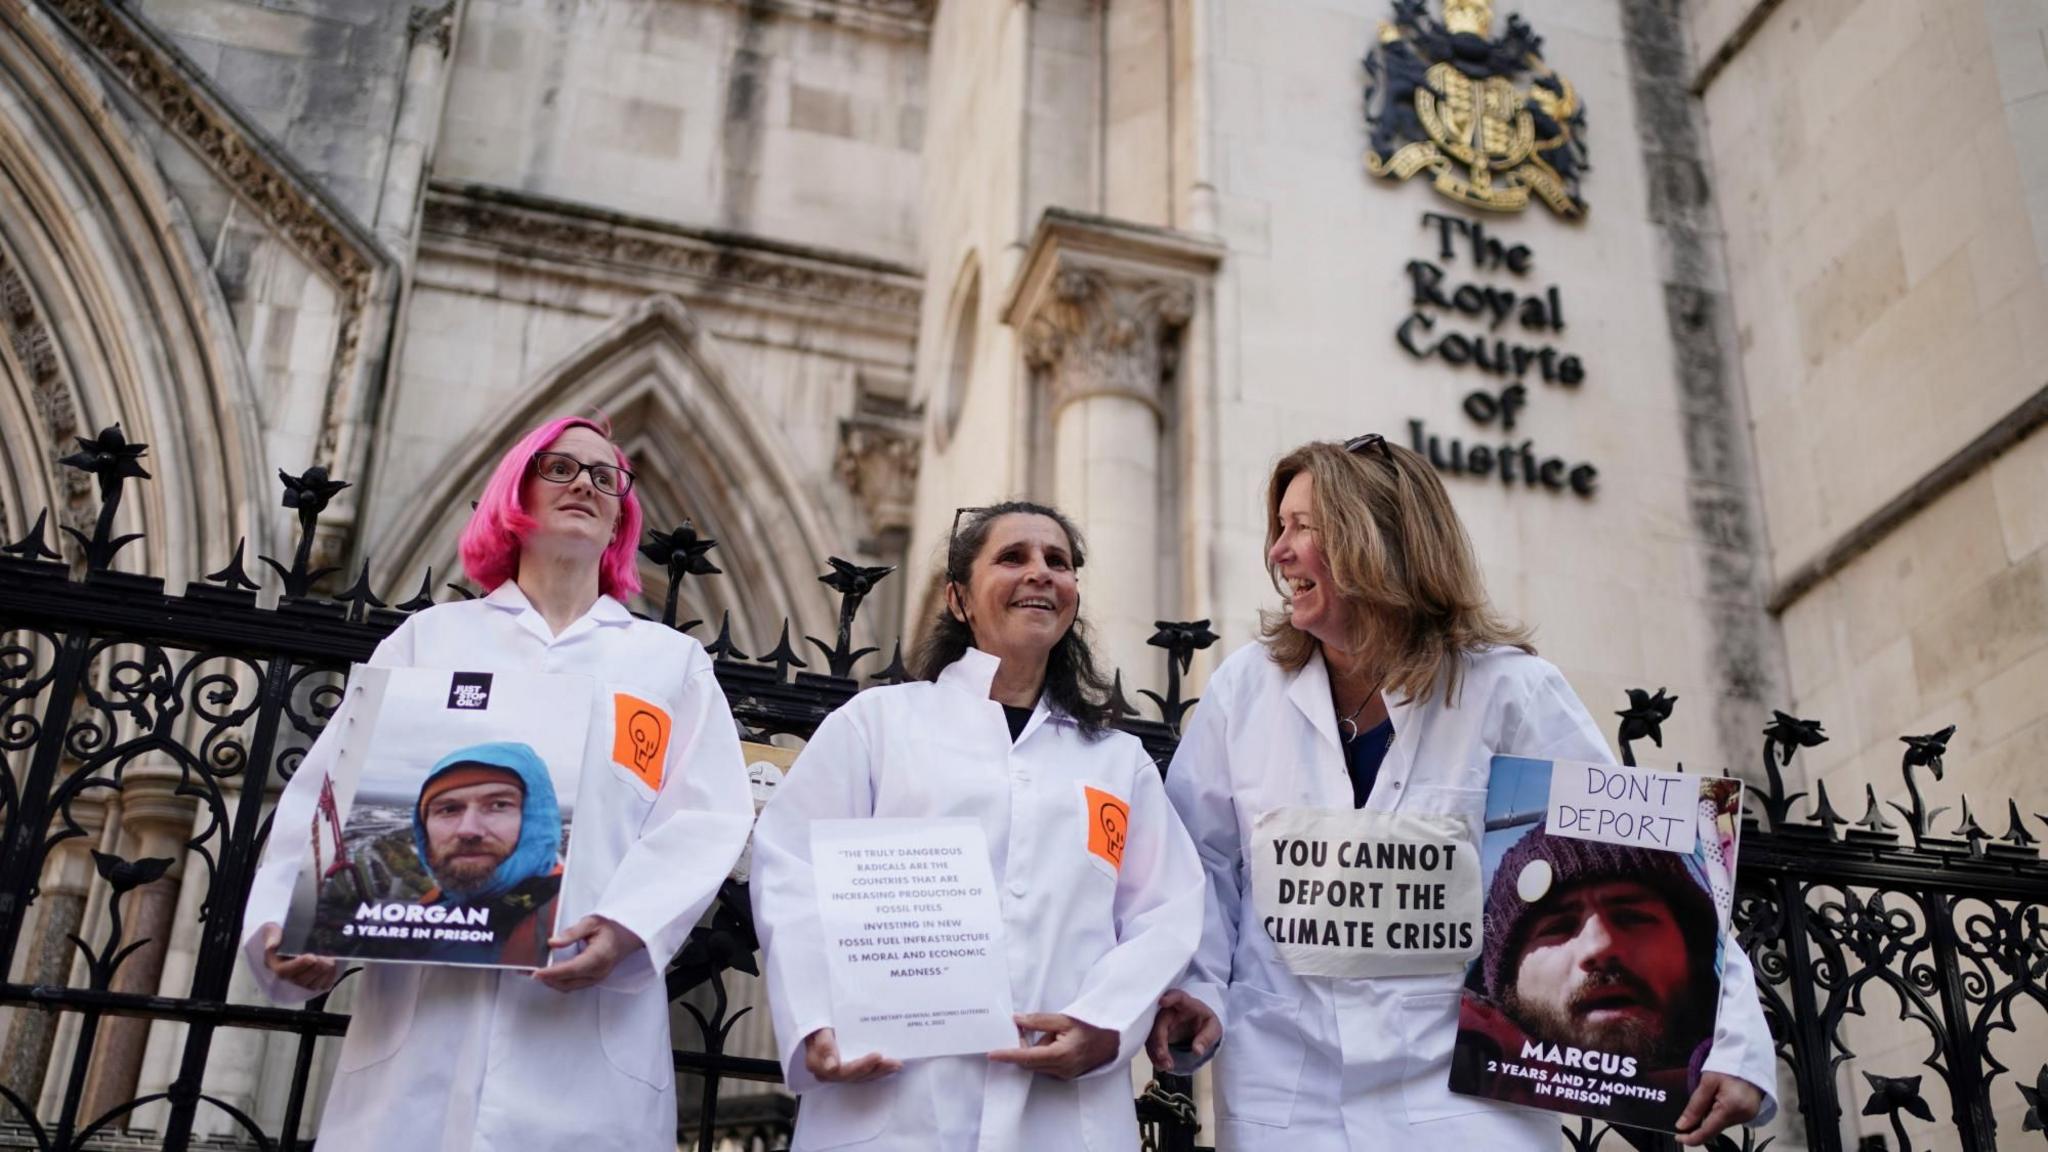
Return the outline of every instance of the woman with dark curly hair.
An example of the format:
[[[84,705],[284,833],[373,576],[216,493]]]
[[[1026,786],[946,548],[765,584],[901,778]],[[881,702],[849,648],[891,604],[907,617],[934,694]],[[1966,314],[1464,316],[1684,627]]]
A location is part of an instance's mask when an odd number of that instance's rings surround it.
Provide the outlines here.
[[[1201,933],[1203,886],[1200,864],[1163,791],[1157,769],[1136,738],[1106,729],[1105,687],[1078,616],[1082,540],[1064,515],[1043,505],[1014,502],[962,512],[947,550],[944,611],[915,661],[919,681],[862,692],[825,721],[794,764],[755,828],[753,900],[786,1083],[801,1095],[794,1150],[860,1143],[863,1149],[968,1150],[1139,1147],[1127,1068],[1150,1026],[1156,998],[1182,971]],[[1018,1044],[989,1054],[904,1061],[885,1053],[839,1051],[808,836],[814,819],[965,817],[983,824],[1003,917]]]

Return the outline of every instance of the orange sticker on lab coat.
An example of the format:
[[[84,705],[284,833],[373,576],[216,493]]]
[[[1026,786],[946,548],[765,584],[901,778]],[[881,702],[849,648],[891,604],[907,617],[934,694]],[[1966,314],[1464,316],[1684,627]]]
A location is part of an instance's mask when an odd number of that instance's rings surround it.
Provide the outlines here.
[[[612,754],[614,761],[630,770],[644,783],[659,791],[663,777],[671,725],[670,717],[663,709],[629,694],[614,693],[614,740]]]
[[[1128,830],[1129,812],[1127,803],[1111,794],[1091,787],[1083,786],[1088,822],[1088,851],[1114,868],[1120,870]]]

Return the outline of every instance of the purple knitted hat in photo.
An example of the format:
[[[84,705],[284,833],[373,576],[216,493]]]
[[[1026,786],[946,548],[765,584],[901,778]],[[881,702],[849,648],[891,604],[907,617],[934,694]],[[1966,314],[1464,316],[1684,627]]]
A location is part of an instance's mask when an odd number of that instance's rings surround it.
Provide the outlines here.
[[[1687,857],[1678,853],[1546,835],[1546,824],[1540,822],[1504,855],[1487,894],[1484,915],[1483,976],[1487,995],[1498,1003],[1506,981],[1511,979],[1519,963],[1526,915],[1549,897],[1573,885],[1598,880],[1620,879],[1641,882],[1663,894],[1694,956],[1713,948],[1718,928],[1716,914],[1709,894],[1687,867]],[[1548,866],[1548,877],[1532,871],[1529,896],[1525,899],[1522,878],[1526,869],[1539,862]]]

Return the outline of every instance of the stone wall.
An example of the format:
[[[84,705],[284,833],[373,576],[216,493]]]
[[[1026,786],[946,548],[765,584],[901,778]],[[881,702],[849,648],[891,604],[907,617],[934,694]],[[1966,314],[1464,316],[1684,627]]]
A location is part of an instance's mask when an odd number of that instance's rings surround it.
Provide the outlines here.
[[[2048,532],[2039,494],[2048,488],[2048,440],[2037,430],[2048,412],[2048,281],[2043,275],[2044,112],[2048,106],[2048,62],[2038,9],[1968,0],[1913,4],[1843,0],[1823,4],[1711,3],[1694,11],[1705,108],[1765,508],[1774,607],[1781,617],[1795,709],[1826,724],[1832,741],[1809,754],[1808,769],[1844,813],[1861,813],[1866,785],[1882,800],[1904,800],[1899,737],[1958,726],[1949,746],[1936,832],[1953,833],[1967,792],[1975,818],[1995,835],[2007,832],[2006,798],[2030,815],[2048,802],[2039,767],[2048,754]],[[1843,1072],[1916,1070],[1929,1042],[1923,1030],[1893,1023],[1897,1003],[1880,994],[1849,1033],[1858,1057]],[[2048,1055],[2037,1040],[2044,1012],[2022,1006],[2018,1037],[1994,1037],[1993,1049],[2008,1066],[2031,1071]],[[2024,1106],[2008,1074],[1993,1087],[2001,1134],[2017,1133]],[[1929,1104],[1942,1117],[1950,1105],[1935,1076],[1926,1078]],[[1954,1146],[1915,1123],[1915,1143]]]
[[[800,4],[711,0],[473,0],[467,5],[436,172],[444,179],[500,186],[692,226],[771,237],[908,262],[919,253],[917,197],[925,119],[926,23],[903,4],[818,0]]]
[[[1833,738],[1811,761],[1836,797],[1899,791],[1897,736],[1959,724],[1948,761],[1955,778],[1986,799],[2011,794],[2037,809],[2048,794],[2018,770],[2048,747],[2048,700],[2037,691],[2048,656],[2048,608],[2037,497],[2044,448],[2028,435],[2048,373],[2048,291],[2028,210],[2032,153],[2023,165],[2005,115],[1987,6],[1975,0],[1788,6],[1770,14],[1704,93],[1769,530],[1770,558],[1798,707],[1828,723]]]
[[[1194,559],[1214,583],[1197,615],[1214,616],[1229,648],[1255,636],[1257,609],[1277,602],[1264,570],[1263,486],[1272,461],[1300,440],[1378,431],[1407,444],[1412,420],[1464,443],[1532,439],[1542,452],[1598,466],[1600,483],[1591,499],[1452,475],[1446,482],[1475,539],[1491,592],[1504,609],[1536,626],[1538,650],[1561,666],[1597,716],[1620,706],[1623,688],[1665,686],[1682,698],[1663,756],[1709,770],[1753,759],[1753,744],[1721,706],[1731,700],[1760,727],[1776,661],[1765,644],[1736,677],[1724,655],[1726,631],[1761,629],[1761,605],[1730,606],[1709,562],[1725,542],[1693,510],[1701,479],[1691,461],[1692,410],[1701,404],[1679,372],[1683,354],[1662,287],[1691,273],[1672,271],[1661,168],[1645,148],[1662,124],[1644,105],[1621,6],[1560,2],[1517,6],[1543,39],[1545,59],[1575,85],[1588,111],[1593,168],[1584,185],[1592,210],[1583,222],[1560,221],[1539,205],[1512,215],[1465,210],[1428,190],[1426,177],[1395,185],[1364,172],[1363,58],[1391,10],[1377,0],[1308,4],[1223,0],[1197,8],[1208,114],[1201,127],[1217,231],[1227,247],[1217,285],[1216,396],[1189,475],[1214,507],[1200,520]],[[1488,233],[1534,253],[1527,276],[1480,276],[1463,251],[1444,267],[1456,279],[1560,290],[1568,320],[1554,343],[1585,360],[1587,380],[1577,388],[1528,379],[1529,401],[1511,438],[1460,411],[1469,393],[1509,382],[1477,370],[1410,358],[1394,340],[1412,305],[1408,261],[1437,258],[1438,236],[1422,216],[1434,212],[1481,220]],[[1724,480],[1740,491],[1749,483],[1739,456]]]
[[[907,397],[919,290],[907,270],[878,262],[703,233],[551,201],[439,185],[428,200],[420,260],[369,503],[378,513],[369,547],[393,585],[414,586],[428,567],[453,579],[454,537],[488,469],[518,431],[554,414],[603,409],[640,467],[642,501],[653,527],[669,528],[687,517],[722,544],[714,557],[728,575],[691,586],[685,607],[717,628],[719,610],[730,606],[742,648],[765,652],[784,616],[824,636],[833,610],[815,577],[826,554],[893,563],[900,555],[914,461],[898,476],[877,465],[903,437],[897,412]],[[869,621],[886,653],[896,618],[884,611]]]
[[[1031,95],[1045,84],[1032,61],[1032,10],[1018,5],[943,6],[934,22],[930,76],[932,106],[922,193],[924,231],[923,272],[928,288],[920,320],[915,392],[924,413],[922,457],[906,584],[898,590],[907,600],[906,615],[921,632],[940,609],[936,581],[955,507],[982,505],[1017,493],[1032,494],[1021,422],[1029,414],[1015,332],[1001,324],[1002,298],[1020,263],[1026,223],[1022,184],[1029,144],[1019,132]]]

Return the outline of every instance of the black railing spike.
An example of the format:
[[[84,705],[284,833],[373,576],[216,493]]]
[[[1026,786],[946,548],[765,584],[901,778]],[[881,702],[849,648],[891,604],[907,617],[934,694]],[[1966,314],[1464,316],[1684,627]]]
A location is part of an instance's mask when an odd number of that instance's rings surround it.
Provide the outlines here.
[[[1991,839],[1990,833],[1982,827],[1973,814],[1966,792],[1962,798],[1962,812],[1960,822],[1953,835],[1963,838],[1969,845],[1971,856],[1981,858],[1985,853],[1984,842]]]
[[[791,667],[807,668],[808,664],[796,653],[790,642],[790,622],[785,618],[776,647],[768,654],[755,658],[757,663],[771,665],[775,668],[778,681],[786,681]]]
[[[1148,645],[1165,649],[1167,656],[1168,690],[1164,697],[1147,690],[1140,690],[1140,694],[1152,700],[1159,709],[1163,721],[1176,733],[1185,714],[1197,701],[1193,699],[1181,700],[1181,679],[1191,666],[1194,653],[1212,646],[1220,637],[1209,628],[1210,620],[1204,619],[1185,622],[1155,621],[1155,634],[1147,640]]]
[[[1136,718],[1139,714],[1126,697],[1121,680],[1121,671],[1114,672],[1110,693],[1105,705],[1114,720]]]
[[[872,647],[853,649],[851,636],[852,626],[861,604],[880,581],[895,570],[893,566],[864,567],[838,557],[828,557],[829,572],[819,577],[819,581],[839,593],[841,600],[838,615],[836,642],[830,645],[814,637],[804,637],[825,656],[830,674],[840,678],[849,678],[854,664],[863,657],[879,649]]]
[[[707,553],[718,545],[715,539],[699,537],[692,521],[686,519],[671,531],[649,530],[647,541],[639,549],[641,555],[663,567],[668,577],[661,623],[675,629],[681,580],[684,575],[705,575],[720,574],[721,570],[710,561]]]
[[[673,626],[676,630],[686,634],[692,633],[695,628],[701,626],[704,622],[702,619],[695,618]]]
[[[805,636],[806,642],[817,648],[826,661],[829,674],[841,678],[849,678],[854,664],[869,655],[880,650],[875,646],[866,646],[856,649],[851,648],[845,643],[846,633],[842,630],[839,644],[830,647],[817,637]]]
[[[366,620],[369,609],[387,607],[386,603],[375,595],[369,580],[369,562],[366,558],[352,585],[339,596],[338,601],[349,605],[347,619],[359,622]]]
[[[2025,829],[2022,815],[2015,800],[2008,800],[2009,830],[2001,837],[2001,841],[2018,848],[2029,848],[2040,841]]]
[[[1760,799],[1772,830],[1785,826],[1793,805],[1804,793],[1785,794],[1781,768],[1788,767],[1798,749],[1815,747],[1828,741],[1820,721],[1798,718],[1774,709],[1772,721],[1762,730],[1765,740],[1763,755],[1768,791]]]
[[[1621,748],[1623,764],[1630,767],[1637,766],[1632,746],[1634,741],[1647,738],[1661,749],[1661,723],[1670,717],[1678,697],[1668,696],[1661,686],[1654,695],[1640,688],[1628,688],[1629,707],[1616,713],[1622,719],[1618,731],[1618,742]]]
[[[1825,781],[1817,782],[1816,805],[1814,812],[1808,817],[1809,821],[1819,823],[1828,839],[1837,841],[1841,838],[1837,828],[1850,822],[1834,809],[1828,796]],[[1774,815],[1772,827],[1774,831],[1782,826]]]
[[[247,573],[244,560],[245,556],[246,538],[238,538],[233,555],[221,569],[205,576],[206,581],[222,585],[232,591],[257,591],[259,586]]]
[[[895,685],[904,683],[911,677],[904,663],[902,642],[900,638],[895,643],[892,657],[888,665],[880,672],[867,678],[870,685]]]
[[[1922,794],[1914,768],[1926,767],[1938,782],[1944,777],[1943,759],[1948,741],[1957,729],[1953,724],[1942,730],[1925,735],[1900,737],[1908,750],[1903,754],[1901,769],[1912,805],[1910,809],[1893,802],[1891,806],[1907,818],[1916,849],[1931,832],[1931,822],[1947,810],[1946,806],[1929,809]]]
[[[0,554],[14,556],[27,561],[62,560],[61,554],[51,549],[46,542],[46,528],[49,512],[44,508],[30,528],[19,540],[0,548]]]
[[[103,428],[95,438],[75,437],[80,450],[57,461],[94,476],[101,504],[91,538],[67,525],[60,528],[82,547],[89,572],[107,571],[118,552],[129,543],[142,537],[140,533],[113,537],[112,528],[127,479],[150,479],[150,473],[141,466],[140,459],[148,450],[147,444],[127,442],[118,423]]]
[[[706,652],[716,661],[744,661],[751,658],[732,641],[730,625],[730,610],[722,612],[719,634],[713,642],[706,646]]]
[[[424,575],[420,587],[413,597],[395,606],[397,611],[411,613],[433,606],[432,589],[433,570],[430,565]]]
[[[454,592],[461,600],[473,600],[478,599],[478,594],[467,587],[457,583],[450,582],[443,586]]]
[[[329,567],[309,569],[318,517],[335,495],[350,486],[349,482],[331,479],[325,466],[313,465],[296,477],[279,468],[278,475],[284,489],[281,505],[296,511],[300,532],[291,567],[287,568],[274,558],[259,555],[259,559],[279,575],[284,584],[284,595],[295,599],[306,598],[319,580],[336,569]]]
[[[1897,827],[1883,815],[1882,806],[1875,795],[1874,785],[1866,784],[1866,812],[1855,824],[1874,834],[1882,834],[1891,832]]]

